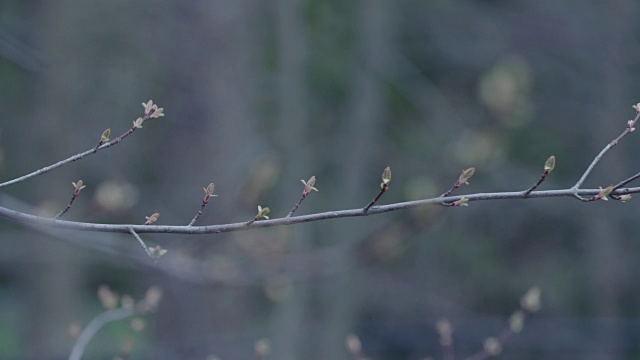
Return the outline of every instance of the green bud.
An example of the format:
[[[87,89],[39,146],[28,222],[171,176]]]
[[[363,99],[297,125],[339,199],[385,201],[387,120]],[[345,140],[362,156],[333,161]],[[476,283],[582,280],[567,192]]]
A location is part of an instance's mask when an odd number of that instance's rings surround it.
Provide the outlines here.
[[[270,209],[267,207],[263,208],[260,206],[258,206],[258,213],[256,217],[258,219],[262,218],[266,219],[270,219],[269,218],[267,215],[270,213]]]
[[[555,167],[556,161],[555,156],[550,156],[546,161],[543,169],[549,173],[553,171]]]
[[[475,172],[475,168],[473,167],[463,170],[459,178],[460,185],[461,184],[467,184],[468,186],[468,180],[473,176]]]
[[[101,142],[103,143],[109,141],[109,139],[111,131],[110,129],[107,129],[102,133],[101,138]]]
[[[385,185],[391,182],[391,172],[390,167],[386,167],[383,172],[382,177],[382,181]]]

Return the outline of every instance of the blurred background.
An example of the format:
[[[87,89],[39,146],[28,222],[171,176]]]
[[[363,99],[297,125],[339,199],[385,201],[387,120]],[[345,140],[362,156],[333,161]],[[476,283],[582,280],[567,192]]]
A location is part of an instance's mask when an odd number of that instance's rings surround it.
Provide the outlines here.
[[[302,192],[301,180],[316,175],[319,192],[310,194],[296,214],[362,207],[378,193],[382,169],[391,165],[394,180],[380,204],[438,196],[450,187],[464,168],[476,166],[476,175],[458,193],[523,190],[536,182],[549,155],[557,156],[557,167],[541,189],[571,188],[602,147],[618,135],[634,115],[631,105],[639,101],[639,27],[631,20],[639,9],[635,1],[415,0],[387,1],[294,0],[178,1],[37,1],[1,0],[0,9],[0,181],[9,180],[95,146],[103,130],[111,128],[112,138],[126,131],[143,110],[139,103],[152,99],[165,109],[166,117],[150,121],[119,145],[35,178],[1,189],[0,205],[25,212],[51,216],[67,205],[73,190],[70,182],[82,179],[87,186],[63,219],[87,222],[142,223],[154,211],[161,214],[158,224],[187,224],[200,208],[203,187],[214,181],[217,194],[198,221],[199,225],[246,221],[254,217],[258,205],[269,206],[273,217],[285,216]],[[113,359],[129,341],[133,344],[131,359],[244,359],[253,357],[255,341],[268,338],[272,359],[353,359],[344,342],[349,333],[360,337],[363,353],[372,359],[442,359],[436,322],[446,317],[453,327],[455,356],[463,359],[481,349],[485,338],[499,334],[529,287],[541,288],[543,307],[503,349],[503,359],[632,359],[640,354],[640,299],[636,201],[582,203],[569,198],[474,202],[467,208],[426,207],[363,218],[351,218],[217,235],[142,235],[148,245],[159,245],[170,251],[157,264],[150,261],[131,236],[31,228],[0,218],[0,359],[66,359],[75,340],[67,334],[71,323],[83,326],[103,311],[95,293],[101,284],[139,299],[150,286],[159,285],[165,293],[157,313],[146,317],[146,328],[136,333],[126,320],[108,325],[88,344],[85,359]],[[607,186],[638,172],[640,141],[634,133],[606,155],[584,187]]]

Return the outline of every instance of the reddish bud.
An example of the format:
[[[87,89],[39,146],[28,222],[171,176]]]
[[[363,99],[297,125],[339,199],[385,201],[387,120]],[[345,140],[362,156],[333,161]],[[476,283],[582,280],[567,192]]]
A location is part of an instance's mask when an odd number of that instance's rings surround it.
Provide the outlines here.
[[[155,213],[150,216],[147,216],[145,217],[146,219],[145,225],[149,225],[152,224],[157,221],[160,215],[159,213]]]
[[[317,192],[319,190],[318,189],[314,187],[316,180],[315,176],[313,176],[307,181],[301,180],[301,181],[305,186],[303,193],[307,194],[311,192],[312,190]]]

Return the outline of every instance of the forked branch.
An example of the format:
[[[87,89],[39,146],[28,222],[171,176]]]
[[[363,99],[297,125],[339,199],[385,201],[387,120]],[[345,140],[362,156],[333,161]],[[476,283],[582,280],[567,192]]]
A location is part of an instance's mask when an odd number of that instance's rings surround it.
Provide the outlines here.
[[[5,207],[0,207],[0,216],[22,223],[40,226],[47,226],[82,231],[126,233],[133,235],[150,258],[156,259],[167,252],[161,247],[147,247],[138,234],[145,233],[205,234],[241,231],[256,228],[261,228],[348,217],[360,217],[430,205],[455,206],[466,206],[471,202],[482,201],[561,197],[573,197],[586,202],[611,199],[628,201],[633,193],[640,193],[640,187],[624,187],[640,177],[640,173],[618,183],[604,188],[581,189],[582,184],[607,151],[616,145],[627,135],[635,130],[634,126],[640,118],[640,103],[633,106],[637,113],[634,119],[628,121],[624,131],[606,146],[594,159],[574,186],[566,189],[538,191],[536,190],[549,175],[556,165],[556,159],[552,155],[545,163],[544,172],[534,185],[525,190],[508,192],[480,193],[452,196],[452,193],[463,185],[474,175],[476,169],[472,167],[464,170],[451,188],[438,197],[383,205],[376,205],[383,193],[388,191],[392,172],[388,166],[383,172],[379,193],[372,201],[362,208],[324,212],[298,216],[293,216],[301,204],[315,188],[315,175],[306,181],[302,180],[304,187],[301,197],[285,217],[269,219],[270,208],[258,206],[258,213],[249,221],[216,225],[194,226],[211,198],[217,196],[213,194],[214,183],[203,189],[205,194],[200,210],[186,226],[176,225],[153,225],[160,215],[156,213],[147,217],[147,221],[142,225],[126,224],[105,224],[59,220],[58,217],[71,207],[73,201],[83,186],[81,180],[74,184],[75,192],[67,207],[54,218],[47,218],[16,211]],[[148,120],[164,116],[163,111],[150,101],[142,104],[144,108],[144,115],[133,122],[133,127],[117,138],[109,141],[110,129],[105,130],[95,148],[15,179],[0,183],[0,188],[29,179],[118,143],[143,125]]]

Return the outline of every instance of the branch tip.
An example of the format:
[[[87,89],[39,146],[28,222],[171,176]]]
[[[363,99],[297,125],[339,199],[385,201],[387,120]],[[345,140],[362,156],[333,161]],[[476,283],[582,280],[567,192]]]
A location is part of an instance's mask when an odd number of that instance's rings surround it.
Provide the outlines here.
[[[544,167],[544,171],[548,173],[547,174],[552,172],[554,170],[556,163],[556,159],[553,155],[549,157],[545,163]]]
[[[102,133],[100,142],[103,143],[109,141],[110,136],[111,132],[111,129],[109,128]]]
[[[309,194],[312,190],[317,192],[319,190],[318,189],[314,187],[316,181],[316,177],[314,176],[312,176],[308,181],[302,180],[301,181],[305,186],[305,187],[303,191],[304,194]]]
[[[468,182],[470,178],[474,175],[476,169],[474,167],[470,167],[470,168],[463,170],[459,178],[460,185],[464,184],[468,185],[469,184]]]
[[[388,189],[388,184],[390,183],[391,179],[391,170],[389,166],[387,166],[384,170],[382,175],[382,179],[381,188],[387,187]]]
[[[258,212],[255,218],[255,221],[257,221],[261,219],[266,219],[268,220],[269,218],[268,213],[269,215],[270,211],[269,207],[262,208],[261,206],[258,206]]]

